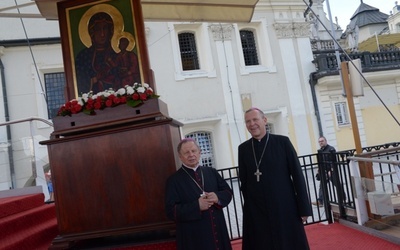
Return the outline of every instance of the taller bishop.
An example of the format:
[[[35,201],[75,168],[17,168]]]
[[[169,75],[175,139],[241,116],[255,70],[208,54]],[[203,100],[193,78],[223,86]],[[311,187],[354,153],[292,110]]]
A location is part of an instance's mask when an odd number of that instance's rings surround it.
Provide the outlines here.
[[[257,108],[251,108],[245,112],[245,120],[246,126],[252,138],[239,145],[238,151],[239,169],[239,176],[241,183],[241,190],[244,197],[243,220],[243,250],[273,249],[288,250],[296,249],[298,250],[309,249],[308,243],[303,224],[312,213],[310,202],[308,197],[304,178],[296,152],[288,137],[266,133],[267,119],[263,112]]]

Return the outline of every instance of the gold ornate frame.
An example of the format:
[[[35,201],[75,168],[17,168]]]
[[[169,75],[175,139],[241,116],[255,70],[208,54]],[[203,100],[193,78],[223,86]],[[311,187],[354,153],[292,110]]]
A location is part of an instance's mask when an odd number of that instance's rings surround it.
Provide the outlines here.
[[[95,71],[94,60],[99,60],[100,56],[92,55],[83,58],[87,59],[86,63],[79,54],[86,50],[87,54],[96,53],[88,50],[93,50],[94,31],[89,34],[89,23],[93,15],[101,12],[105,13],[111,17],[112,21],[107,23],[111,26],[113,26],[109,43],[108,49],[113,56],[104,61],[110,61],[110,66],[107,71],[110,76],[109,79],[117,78],[116,73],[111,70],[115,67],[114,59],[120,54],[119,41],[120,38],[126,38],[129,42],[126,50],[135,54],[137,58],[136,75],[140,75],[140,83],[147,83],[154,88],[153,83],[151,81],[152,77],[150,69],[145,39],[144,26],[141,7],[140,0],[67,0],[63,1],[57,3],[60,28],[64,66],[66,78],[66,96],[67,100],[74,99],[87,91],[80,91],[84,89],[82,84],[89,84],[88,89],[92,89],[93,83],[85,81],[80,77],[78,82],[77,68],[89,71]],[[98,78],[94,77],[89,79],[96,79],[96,84]],[[100,72],[99,75],[104,72]]]

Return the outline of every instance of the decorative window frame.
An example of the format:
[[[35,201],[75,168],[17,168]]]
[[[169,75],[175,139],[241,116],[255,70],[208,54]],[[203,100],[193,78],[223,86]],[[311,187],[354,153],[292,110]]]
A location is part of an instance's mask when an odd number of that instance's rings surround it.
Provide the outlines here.
[[[171,41],[172,45],[173,57],[175,68],[175,81],[181,81],[187,79],[205,77],[211,78],[216,76],[216,70],[213,63],[211,50],[210,39],[208,31],[208,25],[205,23],[168,23],[168,27],[171,32]],[[182,33],[187,32],[194,33],[195,37],[197,50],[199,60],[200,70],[195,70],[183,71],[180,53],[178,34]]]
[[[262,18],[258,20],[248,23],[238,24],[234,24],[235,27],[236,39],[240,65],[240,71],[241,75],[247,75],[252,73],[265,72],[273,73],[277,72],[274,62],[272,54],[272,50],[269,35],[267,31],[267,22],[265,18]],[[253,31],[255,38],[257,48],[257,52],[259,61],[259,65],[246,66],[245,64],[242,45],[240,37],[240,30],[244,29]]]
[[[348,106],[347,101],[343,100],[333,101],[333,108],[335,116],[336,124],[339,127],[343,127],[350,126],[351,124],[350,119]],[[342,111],[343,109],[344,113],[339,114],[338,113],[335,106],[340,105]],[[338,116],[342,117],[342,121],[344,122],[340,122],[338,119]]]

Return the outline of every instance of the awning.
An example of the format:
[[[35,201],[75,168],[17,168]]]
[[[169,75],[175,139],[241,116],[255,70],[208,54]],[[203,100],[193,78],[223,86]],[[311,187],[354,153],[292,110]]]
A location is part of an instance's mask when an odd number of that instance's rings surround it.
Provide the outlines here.
[[[220,22],[250,22],[256,5],[259,0],[142,0],[142,6],[143,16],[145,21],[197,21]],[[42,16],[49,20],[58,20],[57,9],[57,2],[62,0],[33,0],[35,1]]]

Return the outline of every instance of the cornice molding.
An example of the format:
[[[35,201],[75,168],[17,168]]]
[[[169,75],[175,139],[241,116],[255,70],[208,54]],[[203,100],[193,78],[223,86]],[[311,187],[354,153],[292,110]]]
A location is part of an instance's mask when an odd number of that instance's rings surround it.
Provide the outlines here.
[[[231,40],[232,40],[232,36],[233,30],[234,30],[233,25],[227,24],[223,25],[210,25],[209,27],[212,33],[214,41]]]
[[[310,37],[310,24],[305,22],[296,22],[294,23],[276,23],[273,25],[275,29],[278,39],[285,38],[293,38],[306,37]]]

